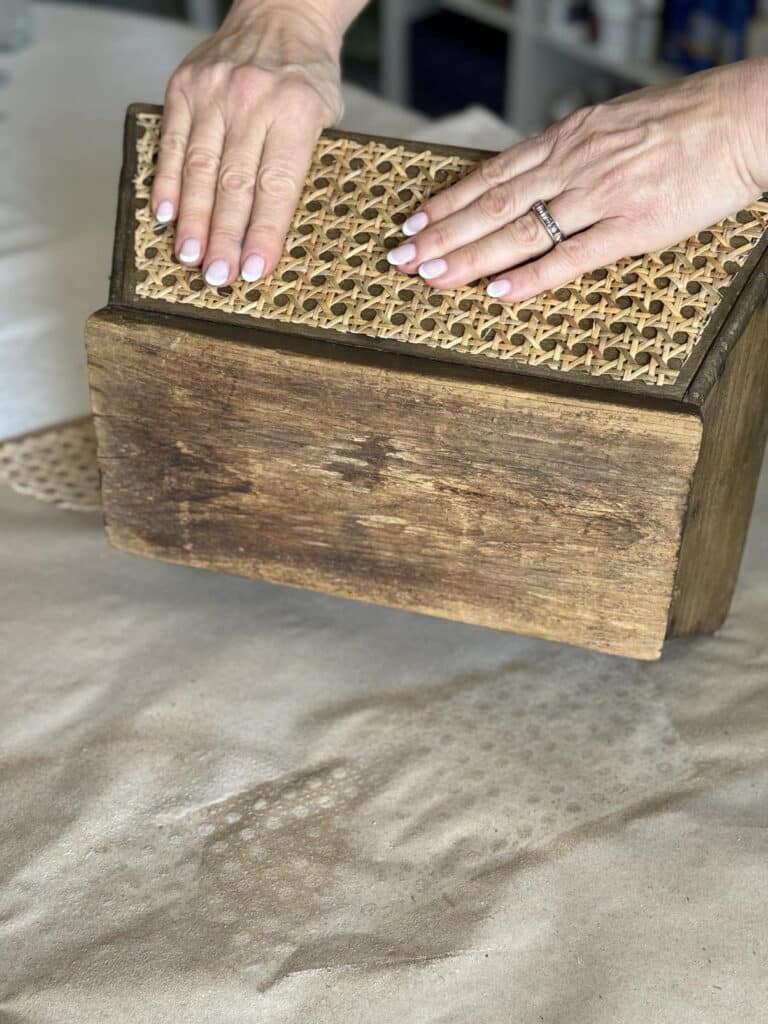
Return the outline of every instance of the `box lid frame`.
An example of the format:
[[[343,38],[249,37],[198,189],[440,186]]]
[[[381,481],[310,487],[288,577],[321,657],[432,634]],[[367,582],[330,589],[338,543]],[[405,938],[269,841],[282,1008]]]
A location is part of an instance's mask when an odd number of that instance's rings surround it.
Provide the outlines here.
[[[183,318],[225,324],[246,331],[255,343],[267,335],[309,336],[330,344],[401,354],[428,361],[447,362],[502,374],[510,383],[537,378],[554,384],[588,388],[614,398],[622,391],[658,401],[700,405],[721,371],[728,353],[759,303],[764,302],[768,275],[768,230],[758,241],[729,284],[674,382],[656,386],[636,380],[623,380],[594,375],[577,368],[565,370],[511,360],[492,359],[482,355],[361,334],[299,324],[184,304],[177,304],[136,294],[137,273],[134,254],[136,213],[134,181],[137,168],[138,115],[147,114],[162,115],[162,106],[135,102],[126,112],[123,141],[123,160],[118,198],[109,301],[113,306]],[[427,143],[328,129],[322,134],[329,139],[349,138],[363,142],[377,141],[404,147],[408,151],[454,155],[477,161],[493,155],[491,151]]]

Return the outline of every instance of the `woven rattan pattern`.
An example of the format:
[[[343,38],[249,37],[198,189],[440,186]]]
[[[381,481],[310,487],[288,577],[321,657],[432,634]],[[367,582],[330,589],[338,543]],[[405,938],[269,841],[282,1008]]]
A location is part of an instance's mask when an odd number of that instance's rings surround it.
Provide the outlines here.
[[[138,120],[135,253],[138,296],[251,316],[259,319],[358,334],[502,359],[567,373],[577,369],[590,375],[660,386],[673,384],[730,282],[768,226],[768,196],[708,230],[666,251],[624,259],[605,270],[585,275],[570,286],[517,305],[502,305],[487,296],[482,284],[442,293],[389,267],[385,252],[400,240],[402,221],[427,196],[455,181],[473,165],[456,156],[414,151],[376,141],[364,143],[351,139],[322,139],[290,232],[284,257],[276,271],[257,286],[240,281],[222,290],[206,286],[199,272],[186,269],[173,260],[173,229],[154,224],[148,202],[160,130],[160,116],[140,113]]]
[[[88,416],[78,421],[53,427],[43,432],[31,434],[0,443],[0,482],[5,482],[19,493],[69,510],[88,511],[100,508],[101,504],[96,452],[96,440],[92,417]]]

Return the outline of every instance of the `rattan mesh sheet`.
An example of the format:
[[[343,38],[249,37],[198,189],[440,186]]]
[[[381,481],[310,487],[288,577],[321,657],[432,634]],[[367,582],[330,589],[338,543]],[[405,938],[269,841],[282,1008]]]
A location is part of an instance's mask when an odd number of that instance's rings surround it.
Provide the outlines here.
[[[83,511],[99,509],[101,505],[95,434],[92,417],[88,416],[80,420],[0,443],[0,480],[8,484],[19,493],[53,504],[64,509]]]
[[[543,367],[566,374],[578,370],[592,376],[659,386],[673,385],[727,288],[768,226],[768,197],[669,250],[624,259],[604,270],[585,275],[570,286],[517,305],[503,305],[488,297],[482,284],[443,293],[430,288],[419,279],[407,278],[386,263],[386,251],[401,240],[400,224],[429,195],[455,181],[472,166],[466,159],[377,142],[364,143],[351,139],[321,139],[279,268],[262,282],[218,289],[207,286],[199,273],[180,266],[173,258],[173,230],[154,223],[148,203],[160,131],[159,115],[138,114],[135,254],[138,296],[249,316],[262,320],[356,334],[511,361],[522,366]]]

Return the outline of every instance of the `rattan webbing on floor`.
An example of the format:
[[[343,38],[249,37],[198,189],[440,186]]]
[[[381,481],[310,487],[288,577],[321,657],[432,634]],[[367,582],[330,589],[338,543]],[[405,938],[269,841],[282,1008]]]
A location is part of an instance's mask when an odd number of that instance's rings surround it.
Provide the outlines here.
[[[401,239],[401,223],[427,196],[457,180],[473,165],[464,159],[374,141],[366,144],[352,139],[322,139],[290,231],[284,258],[274,273],[255,285],[240,281],[223,290],[207,286],[199,273],[180,266],[173,257],[173,229],[154,224],[148,202],[160,131],[160,116],[140,113],[137,148],[135,253],[138,296],[230,312],[265,320],[347,332],[507,360],[566,373],[578,369],[591,375],[661,386],[673,384],[730,282],[768,226],[767,197],[693,238],[660,253],[626,258],[606,270],[583,276],[570,286],[517,305],[502,305],[486,295],[483,284],[441,293],[389,266],[385,252]]]
[[[101,502],[96,450],[96,439],[92,417],[88,416],[75,421],[51,427],[45,430],[0,442],[0,482],[6,483],[19,493],[69,510],[88,511],[101,508]]]

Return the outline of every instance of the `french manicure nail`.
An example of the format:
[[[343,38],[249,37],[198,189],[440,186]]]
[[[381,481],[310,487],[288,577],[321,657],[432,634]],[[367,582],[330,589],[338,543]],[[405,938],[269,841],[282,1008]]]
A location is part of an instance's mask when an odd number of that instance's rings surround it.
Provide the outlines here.
[[[510,281],[503,279],[502,279],[489,283],[486,290],[488,295],[492,297],[500,297],[506,294],[510,291],[511,286]]]
[[[425,262],[419,266],[418,271],[419,275],[424,279],[429,280],[437,277],[445,273],[448,270],[446,261],[442,259],[434,259]]]
[[[206,283],[212,286],[218,287],[224,284],[229,276],[229,265],[224,259],[215,259],[207,268],[204,275]]]
[[[407,219],[402,226],[403,233],[407,236],[413,236],[425,228],[428,223],[428,218],[426,214],[422,212],[418,212]]]
[[[172,220],[174,213],[173,204],[168,200],[163,200],[158,205],[155,214],[157,222],[162,224],[167,223]]]
[[[200,259],[201,251],[199,242],[195,239],[190,238],[184,241],[179,252],[179,258],[182,262],[189,263],[195,263]]]
[[[411,261],[416,256],[416,246],[411,243],[407,243],[389,251],[387,255],[387,261],[392,265],[397,267],[405,264]]]
[[[252,254],[247,257],[243,263],[241,271],[241,275],[244,281],[249,282],[253,282],[257,281],[262,277],[265,266],[265,261],[263,257],[256,254]]]

